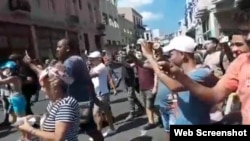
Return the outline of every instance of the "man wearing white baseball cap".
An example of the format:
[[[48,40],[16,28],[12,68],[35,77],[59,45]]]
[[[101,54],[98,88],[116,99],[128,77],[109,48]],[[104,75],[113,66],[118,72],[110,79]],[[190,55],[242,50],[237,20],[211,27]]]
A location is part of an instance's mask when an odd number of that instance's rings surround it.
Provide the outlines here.
[[[94,106],[93,113],[97,126],[98,130],[102,131],[102,111],[104,112],[109,124],[110,129],[109,129],[102,135],[105,137],[111,134],[114,134],[116,131],[113,124],[112,113],[111,109],[106,107],[110,107],[109,99],[110,95],[108,85],[109,79],[108,81],[109,76],[109,72],[104,63],[102,63],[102,56],[101,52],[97,51],[94,51],[90,53],[88,57],[90,62],[91,67],[90,71],[90,75],[92,79],[97,97],[103,104],[103,107],[100,107],[95,104]]]
[[[158,62],[152,58],[152,54],[147,44],[144,44],[142,49],[144,56],[148,59],[154,70],[156,74],[162,82],[164,84],[169,88],[169,92],[173,93],[178,94],[178,102],[177,107],[175,107],[173,111],[176,116],[175,124],[186,125],[206,124],[210,124],[210,117],[209,112],[210,114],[211,105],[202,101],[196,97],[192,96],[190,91],[184,87],[178,82],[171,77],[166,74],[162,72],[161,68],[165,66],[165,68],[169,66],[169,62],[165,61]],[[209,87],[215,85],[216,82],[211,81],[210,77],[212,72],[209,68],[205,68],[197,67],[194,56],[196,44],[194,40],[190,37],[186,36],[179,36],[172,39],[167,49],[163,49],[164,53],[170,52],[170,57],[169,61],[176,65],[182,68],[185,73],[192,79],[203,84],[204,85]]]
[[[190,37],[186,36],[178,36],[171,40],[168,46],[164,48],[164,51],[165,53],[173,50],[176,50],[187,53],[194,53],[195,49],[197,45],[194,40]]]

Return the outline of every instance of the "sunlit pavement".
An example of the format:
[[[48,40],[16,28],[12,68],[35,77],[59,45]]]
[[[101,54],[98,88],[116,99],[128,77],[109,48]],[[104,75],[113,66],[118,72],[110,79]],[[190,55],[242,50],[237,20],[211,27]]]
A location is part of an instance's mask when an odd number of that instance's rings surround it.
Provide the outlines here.
[[[129,108],[125,93],[121,93],[120,95],[114,96],[111,97],[112,105],[112,110],[115,117],[120,121],[115,122],[115,126],[117,129],[117,134],[114,135],[106,138],[105,141],[165,141],[164,136],[165,138],[164,132],[162,129],[158,128],[148,131],[143,131],[141,130],[143,125],[145,124],[147,120],[143,117],[139,117],[134,120],[130,122],[125,122],[123,121],[127,114]],[[15,141],[19,139],[19,133],[15,132],[15,130],[13,130],[8,132],[0,131],[0,141]],[[48,101],[44,100],[43,101],[44,97],[42,94],[40,97],[40,101],[34,104],[33,109],[34,113],[36,114],[40,114],[44,112]],[[79,134],[79,141],[88,141],[89,137],[83,134]],[[4,120],[3,119],[3,111],[0,111],[0,121]]]

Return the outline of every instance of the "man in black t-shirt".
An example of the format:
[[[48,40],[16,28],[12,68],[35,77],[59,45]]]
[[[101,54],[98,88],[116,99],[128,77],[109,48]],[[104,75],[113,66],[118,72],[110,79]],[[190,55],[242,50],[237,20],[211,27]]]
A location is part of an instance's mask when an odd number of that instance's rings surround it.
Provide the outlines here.
[[[138,108],[138,112],[144,111],[144,108],[141,103],[138,99],[135,92],[136,86],[135,88],[136,82],[136,80],[134,68],[130,66],[130,63],[132,63],[135,57],[133,54],[130,53],[126,56],[125,61],[124,63],[123,63],[126,70],[125,76],[125,80],[127,87],[128,99],[129,103],[130,111],[129,115],[126,117],[125,121],[129,121],[131,120],[140,113],[137,114],[135,108],[136,105]]]
[[[35,72],[27,65],[22,61],[23,58],[24,57],[18,54],[13,54],[9,56],[9,58],[10,60],[15,61],[18,66],[19,70],[19,76],[21,77],[22,81],[22,92],[26,99],[27,104],[26,109],[26,114],[29,115],[33,114],[32,110],[31,109],[31,101],[32,95],[36,94],[40,87],[39,88],[39,83],[38,78]]]

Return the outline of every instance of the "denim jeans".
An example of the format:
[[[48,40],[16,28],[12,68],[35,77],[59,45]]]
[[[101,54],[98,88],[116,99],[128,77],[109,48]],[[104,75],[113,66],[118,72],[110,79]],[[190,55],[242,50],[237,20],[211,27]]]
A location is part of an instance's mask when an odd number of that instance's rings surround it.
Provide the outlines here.
[[[165,107],[159,107],[159,109],[161,116],[164,128],[166,132],[170,132],[170,125],[174,125],[176,120],[176,118],[172,110],[168,109]]]

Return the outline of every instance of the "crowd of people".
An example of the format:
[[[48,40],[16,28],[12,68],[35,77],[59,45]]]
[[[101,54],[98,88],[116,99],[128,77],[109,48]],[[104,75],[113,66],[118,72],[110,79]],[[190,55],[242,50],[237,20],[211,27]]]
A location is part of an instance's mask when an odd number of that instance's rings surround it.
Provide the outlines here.
[[[106,137],[115,134],[114,120],[110,103],[110,98],[111,92],[115,95],[126,92],[129,103],[130,111],[125,121],[130,121],[139,116],[146,113],[149,122],[142,129],[147,130],[152,129],[158,126],[163,127],[168,133],[172,124],[210,124],[213,117],[211,113],[212,103],[206,103],[201,99],[193,94],[178,81],[177,77],[174,79],[165,73],[172,67],[168,61],[172,62],[176,65],[182,68],[179,73],[185,72],[191,79],[201,83],[205,86],[210,87],[215,86],[218,80],[225,73],[222,69],[226,70],[229,63],[227,55],[224,51],[217,49],[221,44],[217,38],[210,38],[200,49],[191,37],[185,36],[180,36],[173,39],[167,47],[159,48],[155,50],[152,49],[150,42],[144,41],[141,45],[141,51],[130,51],[125,55],[116,57],[106,52],[95,51],[90,53],[85,59],[75,54],[75,48],[73,42],[67,39],[58,40],[57,51],[57,60],[46,60],[44,65],[35,62],[27,55],[23,56],[15,54],[11,54],[8,61],[1,66],[1,74],[2,78],[0,84],[5,86],[2,89],[2,101],[5,106],[5,121],[0,125],[10,125],[9,117],[13,112],[17,120],[24,117],[27,121],[31,116],[26,117],[26,115],[32,115],[31,106],[31,99],[32,95],[36,95],[40,90],[45,94],[50,101],[47,108],[47,112],[41,119],[40,128],[35,128],[27,122],[17,127],[23,134],[22,140],[29,140],[32,135],[47,140],[60,140],[65,139],[72,140],[78,140],[77,136],[80,129],[91,137],[90,140],[101,141]],[[224,117],[220,110],[221,106],[217,105],[214,112],[219,112],[219,121]],[[103,124],[104,119],[108,123],[109,129],[102,134]],[[231,37],[233,42],[235,37],[243,36],[236,34]],[[137,97],[136,93],[139,93],[141,100]],[[233,51],[235,56],[238,55],[237,52]],[[159,117],[156,121],[154,116]],[[218,115],[214,120],[218,120]],[[212,59],[206,59],[212,56]],[[224,55],[222,58],[220,54]]]

